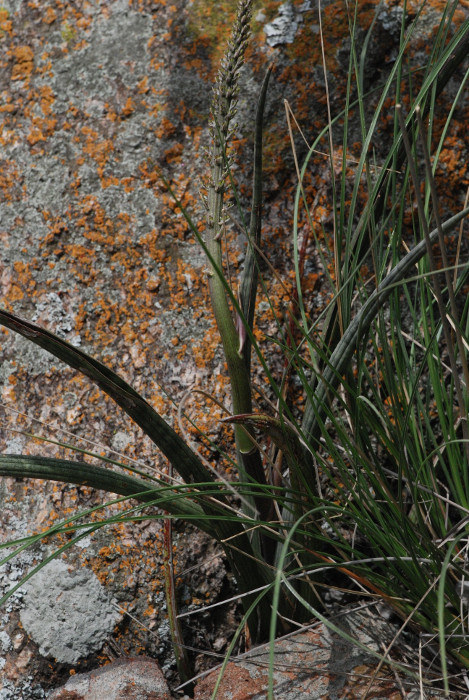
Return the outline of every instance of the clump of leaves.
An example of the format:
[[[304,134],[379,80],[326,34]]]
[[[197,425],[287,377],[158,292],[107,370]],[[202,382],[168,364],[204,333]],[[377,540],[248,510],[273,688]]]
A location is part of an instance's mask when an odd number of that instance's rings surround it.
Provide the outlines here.
[[[153,475],[130,476],[113,468],[35,456],[0,455],[0,475],[48,479],[87,485],[132,498],[195,524],[222,544],[236,579],[253,639],[274,637],[278,625],[320,614],[321,591],[331,572],[339,572],[351,587],[385,599],[399,615],[439,642],[444,666],[447,652],[468,668],[469,656],[461,597],[467,575],[465,534],[469,504],[467,412],[469,407],[467,359],[468,338],[467,263],[446,260],[442,274],[431,262],[431,250],[444,251],[444,237],[451,235],[469,212],[466,207],[443,222],[435,182],[439,154],[468,75],[464,76],[441,137],[430,153],[431,133],[437,101],[468,53],[469,21],[450,36],[449,29],[457,3],[448,4],[417,89],[409,79],[408,114],[399,121],[397,109],[389,150],[378,166],[370,160],[370,149],[386,99],[400,102],[408,47],[420,16],[406,29],[404,13],[398,56],[378,96],[370,117],[365,111],[364,72],[369,36],[359,56],[355,44],[357,16],[350,16],[351,46],[348,89],[344,111],[331,120],[309,149],[299,174],[293,235],[297,291],[294,324],[299,341],[295,342],[279,319],[279,345],[284,346],[289,366],[300,380],[305,403],[302,419],[293,411],[254,336],[256,294],[260,279],[262,179],[261,168],[263,110],[270,69],[263,84],[256,120],[253,191],[250,223],[244,227],[247,254],[238,290],[233,288],[223,268],[222,232],[226,222],[227,190],[237,197],[231,172],[230,139],[238,92],[239,72],[246,46],[252,9],[250,0],[241,0],[232,38],[217,79],[212,106],[212,145],[207,193],[207,235],[202,239],[188,212],[177,202],[208,257],[210,295],[230,374],[235,441],[239,481],[230,485],[218,480],[184,439],[128,384],[108,368],[51,333],[2,310],[0,321],[85,375],[112,398],[156,444],[182,479],[180,485]],[[329,138],[332,173],[336,167],[333,138],[342,122],[342,170],[338,183],[332,178],[332,257],[318,239],[316,245],[329,269],[332,298],[322,318],[310,319],[303,298],[298,226],[300,207],[311,217],[303,182],[323,137]],[[278,407],[270,414],[253,412],[252,353],[264,368]],[[283,456],[283,480],[270,483],[259,445],[269,438]],[[351,120],[361,131],[362,149],[351,183],[346,161]],[[416,201],[419,207],[408,226],[405,215]],[[233,492],[240,498],[242,510],[232,508]],[[372,276],[363,277],[363,264],[371,266]],[[332,497],[320,485],[327,480]],[[423,175],[417,173],[421,158],[423,153]]]

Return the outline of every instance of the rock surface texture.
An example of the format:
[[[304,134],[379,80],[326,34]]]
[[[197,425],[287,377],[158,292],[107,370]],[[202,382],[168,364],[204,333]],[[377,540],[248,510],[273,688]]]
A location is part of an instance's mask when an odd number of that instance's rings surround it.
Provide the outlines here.
[[[207,124],[214,76],[233,21],[235,4],[232,0],[3,0],[0,4],[0,286],[5,308],[48,329],[115,369],[167,419],[177,426],[177,407],[183,399],[186,410],[216,445],[205,457],[218,468],[220,451],[232,449],[231,429],[221,422],[218,404],[186,393],[195,385],[222,403],[229,401],[224,363],[207,300],[204,256],[162,182],[162,173],[203,233],[204,212],[199,193],[206,168]],[[150,519],[134,523],[124,516],[135,502],[108,503],[109,495],[73,486],[0,479],[0,544],[37,534],[36,543],[0,566],[0,595],[18,586],[0,611],[0,700],[40,700],[71,678],[67,687],[50,696],[58,700],[171,697],[155,662],[132,658],[143,654],[157,660],[173,688],[177,681],[165,606],[160,513],[146,509]],[[254,110],[266,67],[273,58],[277,64],[268,99],[265,131],[264,248],[267,258],[287,284],[292,275],[291,234],[296,177],[284,109],[286,99],[311,142],[327,122],[316,3],[267,0],[255,6],[252,38],[242,79],[234,148],[241,208],[248,209]],[[95,386],[19,336],[0,329],[0,452],[74,457],[64,443],[146,470],[168,468],[154,447]],[[228,598],[234,591],[221,550],[205,536],[177,523],[174,538],[180,611],[201,610],[183,629],[185,643],[192,648],[195,672],[202,672],[212,663],[211,654],[224,654],[240,614],[234,604],[205,613],[204,606]],[[344,677],[357,661],[350,651],[344,652],[344,666],[331,672],[329,650],[339,643],[317,629],[304,637],[315,649],[315,674],[297,677],[296,671],[276,671],[276,683],[294,685],[278,698],[345,697]],[[323,1],[323,25],[333,111],[342,104],[348,63],[348,21],[345,1]],[[375,29],[374,50],[365,75],[370,84],[382,77],[393,60],[400,18],[392,1],[385,1]],[[219,698],[261,698],[266,677],[265,657],[229,667]],[[327,231],[330,221],[330,175],[319,153],[307,187],[319,229]],[[311,249],[305,274],[304,302],[312,314],[322,307],[323,270],[318,254]],[[91,527],[71,546],[71,534],[64,530],[53,538],[42,536],[47,529],[74,516],[82,508]],[[424,33],[415,37],[415,48],[424,55],[443,3],[429,2]],[[242,264],[245,244],[235,224],[227,225],[233,275]],[[272,308],[261,296],[259,339],[276,333]],[[60,559],[23,587],[20,580],[61,546]],[[281,283],[271,276],[268,291],[279,312],[289,303]],[[360,31],[367,30],[379,2],[372,0],[359,12]],[[461,187],[448,155],[448,189],[457,200]],[[280,648],[288,663],[304,664],[301,649]],[[67,607],[49,608],[59,586],[67,598]],[[214,677],[199,683],[197,698],[206,698]],[[117,657],[133,657],[109,668],[96,669]],[[467,16],[467,3],[462,1],[454,22]],[[277,347],[270,350],[272,362],[283,362]],[[296,144],[299,159],[307,148],[299,137]],[[97,527],[105,516],[114,522],[104,529]],[[465,150],[456,134],[453,149]],[[189,421],[184,430],[195,440]]]
[[[23,606],[20,611],[20,619],[23,627],[31,638],[39,647],[39,653],[46,657],[53,657],[59,662],[73,665],[94,651],[99,651],[120,620],[122,615],[115,603],[109,599],[104,589],[93,572],[83,568],[70,572],[66,564],[59,560],[54,560],[36,574],[22,586],[23,596]]]
[[[360,611],[350,611],[342,617],[342,627],[364,646],[360,649],[320,623],[311,626],[310,630],[276,641],[272,671],[272,686],[274,697],[285,700],[340,700],[365,697],[369,700],[398,700],[404,696],[409,700],[421,699],[420,689],[413,680],[402,679],[399,685],[391,672],[378,668],[372,654],[382,651],[382,644],[390,642],[395,629],[366,608]],[[136,698],[140,700],[166,700],[169,695],[162,678],[153,661],[142,659],[129,659],[114,663],[92,672],[73,676],[66,685],[49,696],[50,700],[95,700],[120,700]],[[219,700],[265,700],[269,687],[269,645],[264,645],[227,663],[219,683],[220,670],[214,670],[195,684],[194,700],[210,700],[215,697]],[[440,700],[444,695],[434,694],[426,688],[426,697],[430,700]]]
[[[74,676],[68,681],[65,687],[53,692],[48,700],[172,700],[168,687],[158,666],[153,660],[142,657],[125,659],[88,673]]]

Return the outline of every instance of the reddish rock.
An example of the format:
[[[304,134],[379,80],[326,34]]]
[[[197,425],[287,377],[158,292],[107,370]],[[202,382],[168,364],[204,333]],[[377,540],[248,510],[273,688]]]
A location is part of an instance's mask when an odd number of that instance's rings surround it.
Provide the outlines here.
[[[158,665],[154,660],[144,657],[126,658],[87,673],[79,674],[72,676],[64,687],[58,689],[50,696],[49,700],[171,700],[171,695],[162,673]]]
[[[276,700],[339,700],[366,697],[370,700],[396,700],[403,696],[394,675],[385,667],[378,669],[378,662],[368,653],[327,629],[325,625],[319,624],[313,629],[275,642],[275,657],[273,671],[273,692]],[[269,677],[269,646],[265,645],[229,663],[226,668],[216,695],[217,700],[264,700],[268,697]],[[369,621],[371,629],[359,631],[355,621],[351,619],[358,637],[370,650],[377,651],[376,633],[383,633],[383,640],[387,637],[382,620]],[[197,683],[194,700],[211,700],[220,672],[216,670]],[[415,689],[406,677],[401,676],[399,684],[409,692],[408,697],[414,697],[412,693]],[[430,691],[428,697],[437,698],[428,687]]]

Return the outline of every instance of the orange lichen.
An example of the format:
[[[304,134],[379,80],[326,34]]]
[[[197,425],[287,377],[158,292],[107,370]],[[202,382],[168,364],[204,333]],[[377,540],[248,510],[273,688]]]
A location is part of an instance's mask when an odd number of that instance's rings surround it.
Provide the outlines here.
[[[176,128],[172,122],[167,118],[163,117],[161,121],[160,127],[155,131],[157,138],[168,138],[174,135]]]
[[[148,76],[144,76],[141,81],[137,84],[138,92],[141,94],[146,94],[150,91],[150,86],[148,84]]]
[[[51,6],[47,7],[43,16],[42,19],[43,22],[49,25],[53,23],[57,19],[57,15],[55,11]]]
[[[52,106],[55,100],[55,96],[54,95],[51,87],[47,85],[42,85],[39,91],[40,97],[40,103],[43,114],[46,116],[50,115],[52,111]]]
[[[24,45],[13,48],[13,54],[15,61],[12,71],[11,80],[23,80],[30,76],[34,67],[34,54],[32,50],[29,46]]]
[[[124,117],[128,117],[134,111],[135,107],[134,103],[131,97],[128,97],[124,106],[122,110],[122,114]]]
[[[4,8],[0,8],[0,38],[3,32],[7,32],[6,33],[11,36],[12,34],[12,22],[10,18],[9,20],[9,15],[8,11]]]

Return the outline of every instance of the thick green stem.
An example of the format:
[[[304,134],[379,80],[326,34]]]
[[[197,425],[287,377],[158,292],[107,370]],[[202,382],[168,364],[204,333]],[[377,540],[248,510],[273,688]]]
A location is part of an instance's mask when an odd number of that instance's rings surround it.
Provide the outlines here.
[[[252,412],[252,398],[249,372],[240,349],[240,340],[234,322],[222,278],[222,258],[221,239],[223,196],[223,187],[210,186],[208,196],[208,203],[211,219],[211,225],[207,238],[207,249],[211,259],[211,270],[209,274],[209,287],[212,307],[222,342],[231,385],[232,409],[235,414]],[[260,484],[266,484],[261,457],[248,430],[240,426],[235,426],[235,436],[240,465],[241,478],[250,479]],[[268,499],[259,496],[254,501],[262,519],[266,517],[270,505]],[[212,172],[213,182],[219,182],[223,176],[223,167],[215,163]]]

